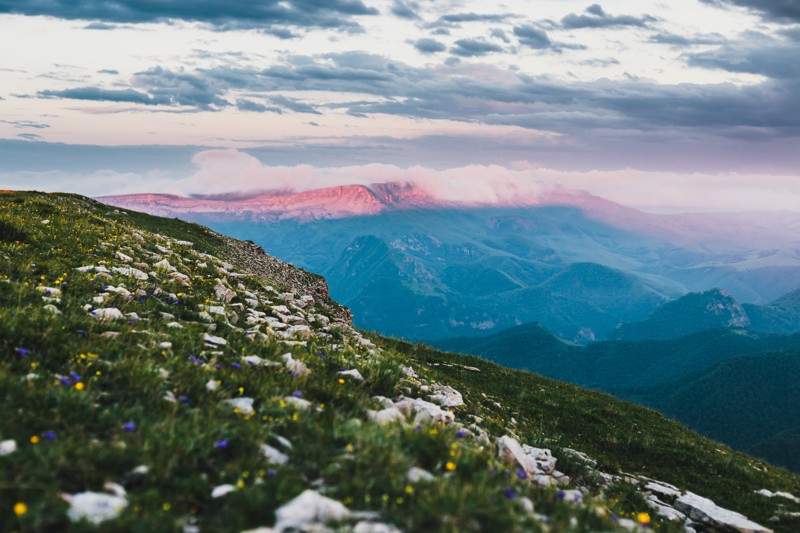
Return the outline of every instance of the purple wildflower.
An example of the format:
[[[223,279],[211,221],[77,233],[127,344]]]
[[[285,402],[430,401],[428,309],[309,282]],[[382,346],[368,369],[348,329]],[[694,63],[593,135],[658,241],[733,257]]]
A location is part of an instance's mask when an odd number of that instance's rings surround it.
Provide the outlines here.
[[[59,378],[60,383],[61,383],[66,386],[72,385],[71,384],[71,382],[69,378],[67,377],[63,377],[63,376]]]
[[[517,469],[516,472],[516,476],[517,474],[518,478],[523,480],[528,478],[528,475],[525,470],[521,469]]]
[[[503,490],[504,495],[510,500],[514,500],[517,496],[517,492],[513,489],[509,487],[504,487]]]
[[[56,440],[56,434],[54,431],[50,430],[51,431],[46,431],[42,433],[42,437],[47,440],[52,440],[50,441]]]
[[[239,363],[232,363],[231,366],[235,369],[239,369],[241,368],[241,364]]]
[[[131,421],[130,421],[122,425],[123,430],[127,432],[135,432],[136,428],[136,426],[135,422]]]
[[[82,381],[81,380],[81,376],[77,373],[73,371],[71,371],[70,374],[70,376],[74,382]]]
[[[229,439],[225,438],[223,438],[215,443],[214,446],[215,449],[226,449],[229,445]]]
[[[456,436],[459,438],[463,438],[466,436],[466,432],[462,429],[461,429],[457,431]]]
[[[30,350],[22,347],[16,347],[15,350],[20,357],[26,357],[30,354]]]
[[[275,473],[275,470],[271,469],[268,469],[266,473],[267,477],[274,477]]]
[[[301,391],[297,390],[295,392],[294,390],[293,396],[297,398],[301,398],[303,395]]]

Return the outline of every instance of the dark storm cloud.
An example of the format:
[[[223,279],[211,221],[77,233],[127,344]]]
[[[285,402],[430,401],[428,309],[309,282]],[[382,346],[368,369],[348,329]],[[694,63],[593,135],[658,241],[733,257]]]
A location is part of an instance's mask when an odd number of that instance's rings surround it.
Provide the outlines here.
[[[134,75],[133,86],[146,88],[149,94],[157,101],[166,101],[172,105],[192,107],[203,110],[226,107],[231,104],[220,96],[226,90],[223,85],[199,73],[189,73],[182,70],[174,71],[160,67],[155,67]]]
[[[607,14],[599,4],[593,4],[586,9],[583,14],[570,13],[561,19],[561,26],[566,29],[597,28],[622,27],[630,26],[637,27],[645,27],[650,23],[656,21],[654,17],[647,15],[640,17],[625,15],[614,16]]]
[[[0,0],[0,13],[18,14],[31,16],[42,15],[66,19],[94,20],[105,23],[139,23],[178,20],[205,23],[223,29],[267,29],[273,25],[299,27],[316,27],[355,30],[360,28],[354,17],[365,15],[377,15],[378,11],[359,0],[262,0],[255,2],[248,0],[160,0],[156,2],[149,0],[117,0],[113,2],[100,0]]]
[[[411,20],[415,20],[421,18],[418,14],[420,7],[417,2],[411,1],[395,0],[391,9],[391,13],[399,17]]]
[[[497,44],[491,43],[481,39],[460,39],[454,42],[455,47],[451,48],[451,53],[464,57],[472,57],[481,56],[496,52],[502,52],[503,48]]]
[[[546,32],[531,25],[522,25],[514,27],[513,32],[515,36],[519,39],[520,44],[535,49],[542,49],[549,48],[552,44]]]
[[[700,0],[708,4],[720,5],[731,4],[747,8],[758,13],[766,19],[782,22],[800,22],[800,0]]]
[[[446,50],[446,46],[442,43],[433,39],[429,38],[422,38],[417,40],[412,43],[415,48],[420,52],[424,54],[431,54],[435,53],[442,52]]]

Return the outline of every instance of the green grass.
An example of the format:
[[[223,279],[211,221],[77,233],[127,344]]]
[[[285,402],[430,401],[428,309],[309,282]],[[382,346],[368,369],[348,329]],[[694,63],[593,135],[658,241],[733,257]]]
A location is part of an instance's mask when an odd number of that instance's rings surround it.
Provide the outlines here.
[[[708,441],[649,410],[527,373],[505,369],[484,361],[375,337],[383,352],[370,352],[346,326],[315,332],[305,345],[283,343],[273,335],[253,340],[246,334],[242,307],[245,290],[259,295],[258,310],[267,311],[265,282],[231,260],[227,240],[201,226],[129,212],[123,214],[79,196],[3,192],[0,201],[0,439],[15,439],[19,451],[0,459],[0,531],[96,530],[89,523],[69,523],[62,495],[89,490],[100,491],[106,481],[125,486],[129,505],[117,518],[98,527],[104,531],[178,531],[189,522],[206,531],[235,531],[274,524],[274,510],[307,488],[316,488],[354,510],[377,512],[381,520],[407,531],[543,531],[541,519],[524,511],[519,497],[528,496],[552,532],[614,530],[611,518],[647,510],[628,487],[613,486],[606,496],[593,474],[560,450],[567,446],[593,455],[605,473],[629,472],[654,477],[700,493],[761,523],[780,510],[778,502],[751,494],[761,488],[800,493],[800,478]],[[457,420],[469,424],[478,415],[482,427],[496,437],[513,430],[525,443],[552,448],[562,470],[591,492],[584,507],[563,503],[556,490],[534,487],[497,458],[493,447],[458,435],[455,427],[392,425],[382,428],[366,420],[366,410],[379,407],[373,396],[415,395],[426,382],[449,384],[464,394],[466,406],[455,411]],[[85,265],[128,266],[117,251],[133,256],[132,262],[151,265],[162,255],[192,279],[188,287],[162,273],[141,282],[112,271],[110,278],[74,269]],[[138,297],[110,296],[103,306],[136,313],[140,319],[99,323],[83,307],[110,285],[123,285]],[[309,375],[295,377],[280,367],[254,367],[241,362],[245,354],[278,363],[287,351],[310,367]],[[213,315],[213,335],[223,336],[229,343],[215,350],[201,342],[210,325],[198,316],[199,306],[222,305],[229,315]],[[237,296],[226,306],[214,295],[222,261],[230,261],[242,277],[227,276]],[[257,447],[265,442],[277,447],[280,437],[292,441],[288,464],[269,465]],[[221,401],[242,396],[255,399],[253,415],[237,413]],[[46,310],[40,286],[60,288],[59,315]],[[434,481],[410,485],[404,475],[414,465],[434,473]],[[312,403],[311,410],[295,410],[281,399],[297,392]],[[213,486],[232,483],[239,489],[221,498],[210,498]],[[358,368],[365,381],[339,380],[338,370]],[[412,364],[421,380],[401,379],[401,366]],[[795,531],[800,524],[784,521],[772,526],[778,531]],[[680,531],[676,525],[654,521],[657,531]],[[14,504],[25,503],[28,511],[17,517]],[[177,244],[166,237],[194,242],[193,246]],[[140,464],[149,467],[146,474],[132,473]],[[207,390],[209,380],[219,381],[218,390]],[[470,365],[480,372],[444,365]]]

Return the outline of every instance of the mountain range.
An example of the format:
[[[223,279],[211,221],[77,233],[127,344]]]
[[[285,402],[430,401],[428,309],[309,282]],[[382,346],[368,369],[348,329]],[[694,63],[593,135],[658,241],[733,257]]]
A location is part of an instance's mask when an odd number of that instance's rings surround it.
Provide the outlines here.
[[[734,447],[800,472],[800,448],[795,446],[800,428],[800,335],[761,334],[735,327],[702,330],[683,337],[664,339],[606,341],[580,346],[561,340],[538,324],[525,324],[483,338],[465,337],[437,341],[435,346],[450,351],[475,354],[507,366],[529,370],[543,375],[611,393],[616,396],[650,406],[685,423],[694,429]]]
[[[621,334],[617,326],[644,321],[659,307],[686,294],[720,287],[735,297],[753,323],[792,332],[795,320],[787,317],[778,299],[800,287],[800,212],[656,214],[641,212],[580,191],[556,190],[510,202],[462,203],[446,201],[411,183],[342,186],[301,192],[279,191],[191,198],[154,194],[102,197],[103,203],[196,221],[228,234],[253,241],[270,249],[279,258],[327,277],[334,297],[353,310],[357,326],[404,338],[428,340],[458,336],[480,336],[536,320],[562,338],[584,344]]]

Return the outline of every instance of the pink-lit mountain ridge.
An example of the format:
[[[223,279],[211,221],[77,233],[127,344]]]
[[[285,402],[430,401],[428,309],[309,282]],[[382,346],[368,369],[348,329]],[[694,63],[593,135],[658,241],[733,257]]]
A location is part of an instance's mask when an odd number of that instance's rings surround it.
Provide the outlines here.
[[[301,192],[268,192],[197,197],[150,194],[104,197],[99,200],[124,208],[196,221],[235,237],[252,240],[281,259],[327,277],[333,296],[353,310],[357,325],[404,338],[426,339],[481,334],[535,320],[566,339],[582,342],[606,338],[621,322],[640,322],[666,302],[688,293],[725,288],[741,303],[764,304],[800,288],[800,212],[659,214],[645,213],[584,192],[559,189],[502,202],[468,203],[439,200],[422,187],[391,182],[386,184],[341,186]]]

